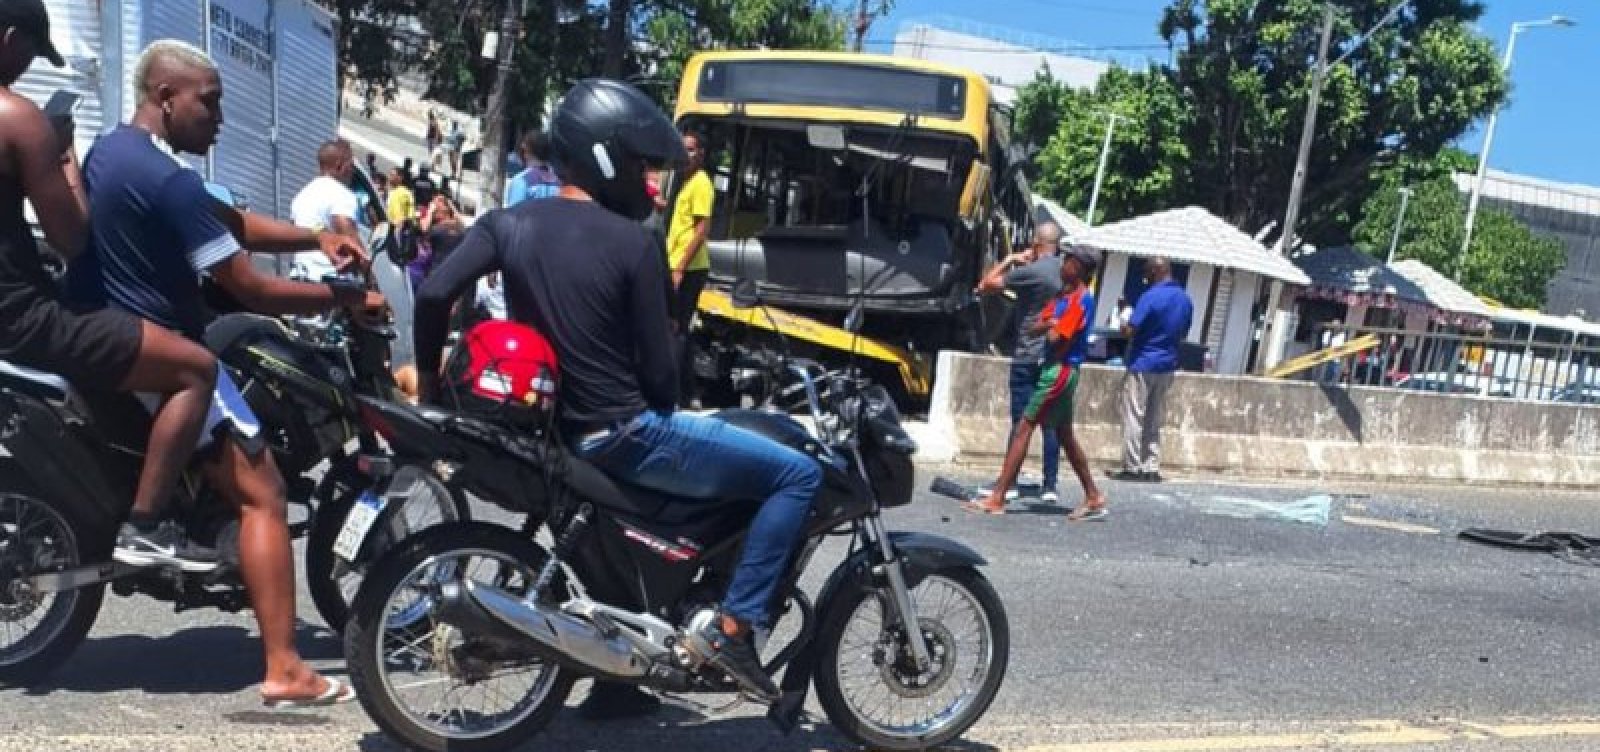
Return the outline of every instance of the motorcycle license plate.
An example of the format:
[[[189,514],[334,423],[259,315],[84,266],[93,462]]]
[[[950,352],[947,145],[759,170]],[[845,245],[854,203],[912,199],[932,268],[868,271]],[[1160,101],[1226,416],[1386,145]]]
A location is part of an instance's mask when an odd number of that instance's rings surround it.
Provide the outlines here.
[[[354,562],[368,533],[377,521],[386,501],[369,491],[363,492],[351,509],[340,531],[333,548],[336,555],[348,562]]]

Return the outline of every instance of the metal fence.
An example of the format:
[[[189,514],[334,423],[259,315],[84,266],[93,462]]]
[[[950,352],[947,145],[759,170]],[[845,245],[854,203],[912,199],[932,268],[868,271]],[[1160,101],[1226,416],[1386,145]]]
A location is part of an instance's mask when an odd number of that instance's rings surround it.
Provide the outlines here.
[[[1502,338],[1494,334],[1430,333],[1384,328],[1359,328],[1331,325],[1318,328],[1314,334],[1315,350],[1355,342],[1369,336],[1374,342],[1370,347],[1316,364],[1294,376],[1326,385],[1370,386],[1512,399],[1600,404],[1600,347],[1579,342],[1576,334],[1564,343],[1530,337],[1523,339]]]

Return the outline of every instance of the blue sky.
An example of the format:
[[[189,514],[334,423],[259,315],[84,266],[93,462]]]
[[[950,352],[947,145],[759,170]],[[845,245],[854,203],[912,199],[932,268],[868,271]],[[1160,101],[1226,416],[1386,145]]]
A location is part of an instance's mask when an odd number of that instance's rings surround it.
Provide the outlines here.
[[[1512,22],[1547,18],[1552,14],[1564,14],[1580,22],[1574,28],[1534,28],[1520,34],[1512,71],[1513,101],[1502,111],[1490,159],[1490,167],[1553,180],[1600,186],[1600,3],[1593,0],[1491,0],[1479,26],[1502,53]],[[897,0],[893,14],[876,22],[868,39],[889,41],[901,24],[942,14],[1058,38],[1063,42],[1112,47],[1162,44],[1155,30],[1164,0],[940,0]],[[1461,146],[1476,152],[1481,142],[1481,125],[1462,139]],[[1164,57],[1163,49],[1122,53]],[[874,50],[888,51],[888,44],[871,45]]]

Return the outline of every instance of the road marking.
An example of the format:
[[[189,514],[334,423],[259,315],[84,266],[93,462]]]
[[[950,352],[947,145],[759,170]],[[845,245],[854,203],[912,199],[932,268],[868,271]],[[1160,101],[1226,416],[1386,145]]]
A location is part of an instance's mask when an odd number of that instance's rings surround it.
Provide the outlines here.
[[[1488,724],[1449,720],[1425,724],[1386,720],[1342,724],[1325,730],[1271,734],[1228,735],[1130,739],[1043,744],[1023,747],[1018,752],[1233,752],[1251,750],[1275,750],[1308,747],[1377,747],[1427,744],[1488,742],[1500,740],[1569,737],[1600,737],[1600,721]]]
[[[1348,524],[1364,527],[1383,529],[1406,533],[1430,535],[1437,535],[1441,532],[1437,528],[1362,516],[1345,514],[1341,516],[1342,521]]]

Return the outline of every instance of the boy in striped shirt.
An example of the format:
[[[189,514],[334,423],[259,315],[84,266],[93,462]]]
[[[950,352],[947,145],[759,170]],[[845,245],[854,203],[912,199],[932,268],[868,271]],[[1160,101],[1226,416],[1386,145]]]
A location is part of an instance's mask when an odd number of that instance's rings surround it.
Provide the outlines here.
[[[1068,459],[1084,490],[1085,499],[1068,517],[1074,521],[1096,520],[1106,517],[1106,503],[1091,474],[1086,455],[1072,428],[1073,409],[1080,368],[1087,352],[1088,337],[1095,310],[1095,300],[1086,283],[1099,264],[1099,253],[1087,247],[1075,246],[1065,254],[1062,266],[1062,294],[1042,311],[1034,328],[1046,334],[1047,362],[1031,400],[1009,446],[998,481],[984,500],[965,503],[967,511],[991,514],[1005,514],[1005,494],[1015,482],[1037,426],[1056,431]]]

